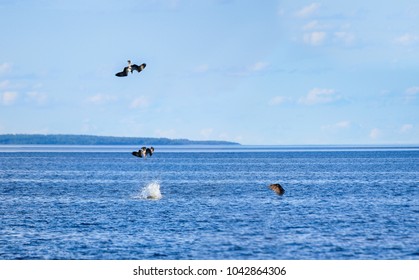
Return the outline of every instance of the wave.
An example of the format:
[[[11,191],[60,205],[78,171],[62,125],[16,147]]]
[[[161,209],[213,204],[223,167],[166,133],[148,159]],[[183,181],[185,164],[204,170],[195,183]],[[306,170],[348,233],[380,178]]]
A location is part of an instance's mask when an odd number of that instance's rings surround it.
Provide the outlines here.
[[[141,190],[138,196],[136,196],[136,198],[158,200],[162,198],[162,195],[160,189],[160,183],[157,181],[154,181],[147,183]]]

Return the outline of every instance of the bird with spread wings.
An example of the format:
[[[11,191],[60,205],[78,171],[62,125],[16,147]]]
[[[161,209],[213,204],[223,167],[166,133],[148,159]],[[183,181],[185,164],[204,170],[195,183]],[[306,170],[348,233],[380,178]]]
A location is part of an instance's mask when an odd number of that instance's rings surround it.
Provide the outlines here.
[[[115,75],[119,77],[123,77],[128,76],[128,73],[133,73],[133,71],[141,72],[146,66],[146,63],[142,63],[141,65],[134,64],[133,65],[129,59],[128,61],[128,66],[124,67],[123,71],[116,73]]]

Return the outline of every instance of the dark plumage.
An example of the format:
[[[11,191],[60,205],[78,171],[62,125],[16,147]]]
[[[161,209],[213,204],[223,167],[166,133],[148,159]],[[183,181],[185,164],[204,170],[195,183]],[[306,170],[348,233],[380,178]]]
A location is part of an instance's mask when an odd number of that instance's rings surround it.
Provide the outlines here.
[[[133,71],[141,72],[146,67],[146,63],[144,63],[140,65],[133,64],[126,67],[124,67],[123,71],[116,73],[115,75],[119,77],[123,77],[128,76],[129,71],[130,72],[133,73]]]
[[[146,158],[148,156],[152,156],[154,152],[154,148],[152,147],[148,148],[144,147],[143,146],[140,150],[132,152],[132,155],[142,158]]]
[[[152,156],[152,155],[154,152],[154,148],[152,147],[148,148],[146,148],[146,155]]]
[[[144,63],[140,65],[139,66],[135,64],[134,63],[131,67],[131,74],[134,71],[140,72],[145,69],[146,65],[146,63]]]
[[[128,75],[129,69],[128,71],[128,67],[124,67],[124,70],[121,72],[116,73],[115,75],[119,77],[123,77]]]

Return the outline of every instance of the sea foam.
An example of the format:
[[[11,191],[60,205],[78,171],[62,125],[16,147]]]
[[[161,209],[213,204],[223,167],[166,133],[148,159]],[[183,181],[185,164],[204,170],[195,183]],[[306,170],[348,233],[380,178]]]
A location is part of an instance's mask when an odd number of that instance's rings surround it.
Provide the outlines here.
[[[160,183],[157,181],[153,181],[148,183],[141,189],[139,196],[138,194],[138,198],[145,199],[150,199],[157,200],[162,198],[162,195],[160,191]]]

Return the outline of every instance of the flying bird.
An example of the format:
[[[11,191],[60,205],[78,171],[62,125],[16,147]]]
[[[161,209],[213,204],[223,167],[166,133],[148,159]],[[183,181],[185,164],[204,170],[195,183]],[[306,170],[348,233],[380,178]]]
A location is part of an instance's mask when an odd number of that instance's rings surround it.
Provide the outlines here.
[[[116,73],[115,75],[119,77],[123,77],[128,76],[128,73],[133,73],[133,71],[141,72],[146,66],[146,63],[142,63],[141,65],[132,64],[130,60],[128,60],[128,66],[124,67],[123,71]]]

